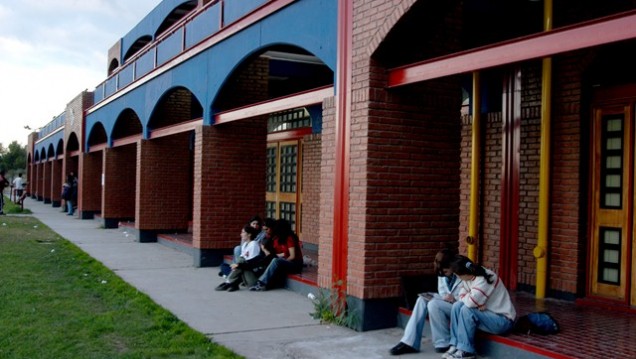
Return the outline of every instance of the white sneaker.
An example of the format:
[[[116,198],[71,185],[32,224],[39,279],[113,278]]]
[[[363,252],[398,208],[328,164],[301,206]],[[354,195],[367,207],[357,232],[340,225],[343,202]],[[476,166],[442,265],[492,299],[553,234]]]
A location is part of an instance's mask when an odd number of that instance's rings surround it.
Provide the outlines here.
[[[466,352],[461,350],[457,350],[449,357],[452,359],[475,359],[476,357],[477,356],[473,353]]]
[[[443,359],[449,359],[453,358],[452,356],[457,350],[458,349],[454,346],[450,346],[448,350],[442,356]]]

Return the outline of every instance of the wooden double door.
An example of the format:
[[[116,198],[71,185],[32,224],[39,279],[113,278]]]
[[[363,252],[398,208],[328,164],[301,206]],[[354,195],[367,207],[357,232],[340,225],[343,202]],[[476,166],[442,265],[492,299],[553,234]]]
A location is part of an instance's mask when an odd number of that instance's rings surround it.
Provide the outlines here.
[[[635,181],[636,171],[634,151],[636,147],[634,133],[635,127],[636,85],[597,94],[593,108],[593,125],[591,137],[592,150],[590,172],[591,215],[589,234],[588,295],[617,301],[636,307],[636,213],[633,206],[636,201]]]

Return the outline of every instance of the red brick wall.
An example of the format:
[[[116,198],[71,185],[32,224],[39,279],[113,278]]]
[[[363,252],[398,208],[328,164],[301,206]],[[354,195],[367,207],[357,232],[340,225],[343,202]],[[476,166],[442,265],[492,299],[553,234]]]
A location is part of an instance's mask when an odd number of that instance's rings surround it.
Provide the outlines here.
[[[266,127],[266,118],[261,117],[215,126],[198,126],[195,131],[194,186],[193,246],[197,248],[211,248],[230,249],[240,242],[240,230],[254,214],[263,215],[265,204]]]
[[[301,221],[302,225],[302,233],[301,240],[306,243],[319,244],[319,236],[320,220],[319,216],[320,210],[320,198],[321,134],[307,136],[303,139],[302,164],[302,217]]]
[[[99,151],[92,153],[80,154],[80,171],[78,179],[78,207],[81,212],[99,212],[101,209],[101,196],[102,192],[101,179],[103,167],[103,151]]]
[[[496,271],[499,266],[499,260],[501,201],[502,138],[502,122],[501,113],[482,114],[482,143],[483,149],[480,153],[480,184],[479,203],[481,210],[478,219],[479,223],[478,236],[479,256],[478,261],[484,265]],[[460,244],[460,253],[467,254],[467,248],[465,239],[468,235],[472,155],[472,116],[465,116],[462,120],[461,178],[461,217],[459,234]]]
[[[319,226],[318,230],[319,236],[319,256],[318,279],[318,286],[325,288],[330,288],[333,283],[332,273],[333,239],[334,201],[335,157],[335,116],[336,112],[335,105],[335,97],[327,98],[323,101],[321,145],[320,199]]]
[[[583,140],[581,131],[589,122],[582,119],[580,115],[587,116],[589,112],[581,112],[582,90],[581,57],[579,52],[554,59],[554,68],[559,75],[553,83],[553,126],[552,157],[551,206],[550,267],[549,283],[550,288],[576,294],[577,286],[581,286],[585,279],[584,272],[579,272],[584,266],[579,265],[586,251],[586,237],[585,228],[579,224],[586,222],[585,214],[581,212],[582,205],[581,198],[586,198],[587,187],[582,187],[586,182],[581,180],[581,152],[588,149],[581,144]]]
[[[393,1],[360,0],[354,2],[352,80],[350,188],[348,282],[348,294],[365,299],[395,297],[400,293],[400,276],[431,272],[433,255],[446,244],[457,245],[459,218],[459,162],[460,120],[458,115],[461,103],[459,84],[455,78],[439,80],[390,91],[386,91],[386,70],[380,62],[389,58],[368,59],[379,49],[384,47],[383,41],[395,24],[410,8],[414,1]],[[418,46],[430,48],[430,53],[446,53],[457,47],[459,23],[451,19],[460,13],[451,11],[438,34]],[[330,143],[326,138],[323,131],[323,142]]]
[[[63,179],[63,171],[62,173],[63,160],[54,160],[52,163],[52,167],[51,174],[52,172],[51,185],[51,200],[55,202],[61,201],[61,194]]]
[[[137,144],[123,146],[114,148],[106,148],[104,158],[104,171],[105,175],[102,196],[102,218],[134,218],[135,214],[136,184],[136,166]]]
[[[141,230],[178,230],[187,229],[192,210],[191,188],[189,188],[189,177],[192,170],[192,154],[189,148],[190,132],[173,135],[151,140],[141,140],[137,147],[136,205],[135,212],[135,228]]]
[[[45,163],[44,162],[43,181],[43,195],[44,199],[46,202],[50,202],[51,198],[52,174],[52,165],[51,161],[47,159]]]

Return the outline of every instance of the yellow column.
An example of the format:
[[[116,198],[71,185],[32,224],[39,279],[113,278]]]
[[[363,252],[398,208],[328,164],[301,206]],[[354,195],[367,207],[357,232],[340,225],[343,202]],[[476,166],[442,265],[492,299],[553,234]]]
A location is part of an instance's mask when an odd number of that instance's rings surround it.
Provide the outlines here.
[[[479,180],[481,137],[480,115],[481,111],[480,76],[480,72],[473,72],[472,105],[472,143],[471,166],[471,177],[470,200],[468,237],[466,238],[468,253],[468,257],[475,262],[477,255],[477,244],[478,221],[479,209]]]
[[[550,178],[550,159],[551,151],[550,147],[551,131],[551,106],[552,58],[544,58],[542,63],[543,67],[541,105],[541,131],[540,164],[539,199],[538,232],[537,245],[532,252],[537,260],[536,281],[536,298],[541,299],[545,298],[547,278],[548,238],[549,206]],[[552,0],[544,0],[544,31],[550,31],[552,28]]]

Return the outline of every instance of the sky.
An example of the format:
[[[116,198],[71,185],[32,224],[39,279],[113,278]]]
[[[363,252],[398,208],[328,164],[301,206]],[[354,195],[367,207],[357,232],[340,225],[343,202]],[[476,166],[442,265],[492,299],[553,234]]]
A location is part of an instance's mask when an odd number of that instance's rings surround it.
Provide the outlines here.
[[[65,110],[66,105],[84,90],[93,91],[107,76],[107,51],[148,14],[162,0],[0,0],[0,143],[6,148],[13,140],[25,145],[30,131],[23,127],[28,126],[35,130],[45,125]]]

